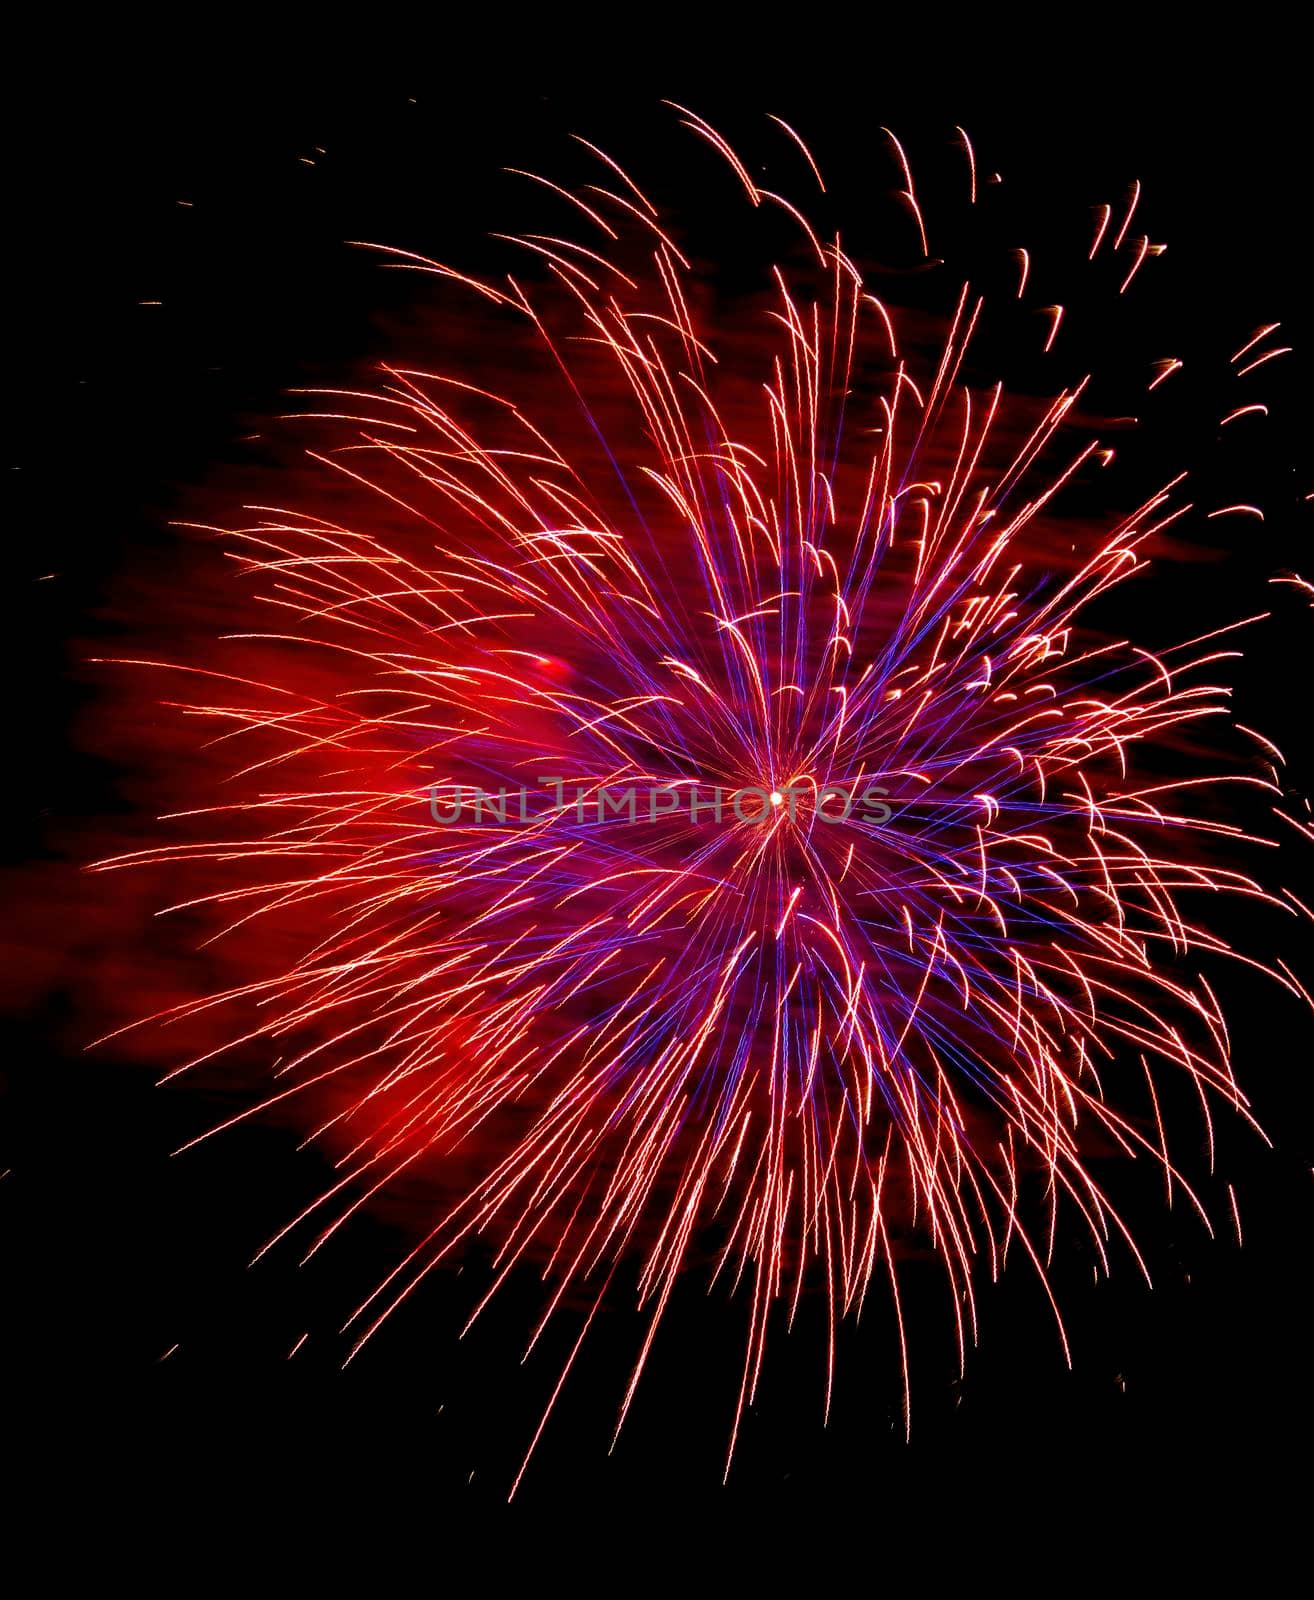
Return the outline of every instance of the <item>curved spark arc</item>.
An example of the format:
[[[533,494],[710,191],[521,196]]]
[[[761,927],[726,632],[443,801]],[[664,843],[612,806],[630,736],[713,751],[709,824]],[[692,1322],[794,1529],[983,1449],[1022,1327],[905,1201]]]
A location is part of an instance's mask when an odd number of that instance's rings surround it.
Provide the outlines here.
[[[900,353],[896,323],[842,249],[763,187],[709,124],[680,113],[730,164],[753,206],[775,205],[800,223],[824,298],[773,272],[775,352],[749,438],[722,413],[716,341],[694,319],[693,274],[645,193],[612,158],[583,196],[537,179],[575,210],[587,244],[556,234],[520,238],[551,284],[564,335],[514,278],[496,285],[398,251],[398,263],[455,282],[526,322],[578,404],[612,484],[514,400],[448,377],[391,367],[378,392],[328,391],[313,418],[352,430],[352,441],[315,458],[409,529],[404,539],[278,509],[222,536],[269,620],[239,637],[262,650],[313,654],[342,687],[330,695],[206,670],[227,698],[184,705],[248,758],[233,775],[255,797],[209,808],[230,836],[132,853],[100,867],[235,862],[247,880],[179,903],[216,909],[226,934],[300,911],[307,947],[288,969],[162,1015],[238,1008],[250,1023],[178,1072],[257,1040],[278,1047],[277,1088],[222,1126],[341,1081],[348,1097],[314,1132],[339,1140],[340,1179],[269,1243],[313,1223],[311,1253],[410,1168],[474,1151],[484,1168],[349,1318],[353,1357],[422,1281],[477,1231],[495,1241],[493,1292],[521,1262],[539,1266],[552,1293],[528,1346],[576,1295],[589,1307],[549,1411],[621,1261],[634,1261],[649,1326],[619,1412],[622,1425],[693,1239],[714,1218],[726,1234],[711,1276],[750,1286],[749,1335],[726,1461],[759,1382],[773,1306],[792,1319],[809,1280],[823,1284],[832,1332],[882,1278],[902,1330],[893,1230],[916,1225],[931,1240],[950,1282],[961,1357],[975,1335],[978,1262],[994,1277],[1018,1250],[1038,1273],[1068,1347],[1048,1277],[1062,1208],[1079,1215],[1104,1266],[1116,1237],[1145,1271],[1128,1227],[1085,1162],[1090,1134],[1157,1163],[1209,1224],[1203,1202],[1170,1157],[1154,1076],[1169,1069],[1248,1120],[1213,991],[1164,957],[1235,954],[1182,904],[1198,890],[1290,906],[1238,870],[1195,861],[1190,841],[1248,837],[1188,808],[1202,778],[1147,778],[1137,754],[1227,713],[1225,688],[1201,678],[1231,647],[1215,633],[1159,653],[1083,635],[1082,611],[1143,568],[1145,545],[1189,511],[1175,477],[1114,526],[1068,574],[1054,574],[1042,542],[1056,499],[1101,453],[1063,434],[1085,385],[1065,389],[1017,438],[1003,386],[981,395],[962,376],[983,307],[966,286],[932,361]],[[638,460],[589,406],[584,363],[600,359],[613,374],[647,446]],[[433,803],[560,783],[560,803],[436,824]],[[700,821],[689,795],[767,796],[762,820]],[[1103,1085],[1131,1063],[1154,1104],[1152,1131]],[[858,375],[883,373],[874,446],[856,418]],[[604,812],[604,796],[631,786],[655,797],[638,822]],[[925,253],[927,220],[897,142],[904,200]],[[1144,261],[1149,240],[1126,240],[1140,186],[1110,247]],[[649,282],[608,254],[641,237]],[[824,796],[882,797],[837,823]],[[1280,795],[1276,777],[1208,775]],[[1037,1222],[1022,1193],[1038,1177],[1045,1202]]]

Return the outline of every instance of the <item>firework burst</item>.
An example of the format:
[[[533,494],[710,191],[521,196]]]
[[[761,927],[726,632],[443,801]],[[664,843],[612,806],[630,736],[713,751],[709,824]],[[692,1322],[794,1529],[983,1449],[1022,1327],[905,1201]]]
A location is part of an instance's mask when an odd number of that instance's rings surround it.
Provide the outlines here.
[[[334,497],[307,510],[264,509],[220,536],[249,624],[229,637],[241,660],[165,667],[196,687],[182,705],[234,759],[222,799],[193,811],[181,835],[98,868],[153,865],[206,878],[184,901],[259,955],[254,975],[148,1019],[201,1026],[205,1045],[175,1070],[258,1056],[275,1077],[239,1116],[295,1105],[334,1155],[338,1180],[285,1230],[318,1251],[350,1217],[408,1176],[427,1175],[432,1224],[349,1318],[355,1356],[422,1281],[477,1233],[494,1245],[496,1286],[527,1261],[548,1285],[543,1321],[573,1316],[579,1329],[555,1399],[622,1262],[635,1272],[648,1327],[618,1412],[622,1423],[694,1239],[715,1219],[722,1239],[710,1277],[744,1285],[749,1328],[728,1446],[758,1385],[772,1314],[820,1292],[834,1326],[879,1294],[899,1318],[898,1240],[914,1233],[932,1245],[950,1284],[961,1350],[975,1338],[975,1285],[1019,1255],[1043,1281],[1064,1223],[1083,1229],[1102,1263],[1137,1246],[1089,1161],[1092,1148],[1150,1159],[1204,1216],[1204,1204],[1171,1155],[1158,1087],[1170,1074],[1196,1090],[1207,1128],[1217,1105],[1248,1117],[1205,961],[1235,954],[1204,914],[1220,895],[1287,903],[1236,865],[1247,832],[1216,805],[1222,784],[1279,794],[1271,746],[1220,772],[1229,629],[1153,652],[1084,624],[1090,607],[1142,570],[1146,548],[1191,509],[1178,475],[1090,535],[1061,519],[1062,496],[1101,473],[1113,454],[1079,417],[1080,382],[1038,407],[974,376],[984,302],[965,285],[931,350],[868,288],[857,263],[785,198],[763,189],[717,131],[687,112],[683,121],[730,165],[748,209],[783,216],[799,244],[773,282],[751,358],[700,304],[699,278],[666,216],[608,154],[578,193],[546,182],[568,222],[521,240],[537,282],[485,281],[413,255],[389,257],[468,295],[488,326],[535,342],[506,382],[488,380],[491,358],[440,375],[392,366],[374,389],[320,395],[312,411],[332,441],[314,453]],[[1157,247],[1136,232],[1136,194],[1097,216],[1090,256],[1128,290]],[[893,139],[902,227],[929,256],[926,221],[903,150]],[[1241,372],[1279,353],[1268,328],[1235,356]],[[825,187],[807,147],[781,123],[806,182]],[[1043,350],[1062,338],[1063,312],[1044,307]],[[976,201],[977,166],[963,135],[963,188]]]

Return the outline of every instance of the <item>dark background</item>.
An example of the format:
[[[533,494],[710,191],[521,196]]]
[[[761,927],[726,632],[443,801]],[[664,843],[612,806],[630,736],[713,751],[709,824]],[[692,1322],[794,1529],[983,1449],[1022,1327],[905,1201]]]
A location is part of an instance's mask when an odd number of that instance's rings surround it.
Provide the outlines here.
[[[918,150],[943,150],[955,122],[971,130],[982,168],[1002,170],[1041,249],[1062,200],[1077,211],[1145,183],[1142,218],[1170,247],[1171,289],[1131,316],[1164,321],[1161,355],[1240,343],[1258,323],[1278,320],[1297,353],[1264,389],[1274,425],[1231,470],[1267,489],[1269,516],[1227,559],[1174,573],[1184,609],[1220,615],[1270,604],[1264,578],[1304,560],[1309,316],[1309,138],[1290,40],[1271,30],[1240,44],[1196,39],[1185,58],[1112,22],[1100,44],[1025,31],[982,42],[847,44],[839,34],[768,70],[728,46],[716,71],[636,75],[632,60],[561,72],[529,42],[388,39],[388,49],[328,66],[313,51],[273,64],[259,39],[219,57],[206,40],[121,32],[80,48],[34,47],[8,104],[10,425],[6,435],[10,854],[70,874],[81,821],[115,805],[113,773],[70,747],[66,728],[92,694],[65,641],[85,637],[125,556],[170,559],[166,522],[244,453],[289,386],[353,371],[393,337],[420,289],[343,242],[376,239],[480,266],[487,231],[524,225],[525,195],[501,167],[568,168],[567,132],[648,161],[675,135],[656,102],[682,98],[735,137],[771,110],[800,127],[839,186],[860,194],[884,123]],[[1157,1282],[1149,1293],[1127,1259],[1098,1287],[1080,1250],[1055,1273],[1076,1359],[1067,1372],[1037,1287],[1020,1266],[981,1297],[982,1342],[958,1381],[945,1304],[912,1264],[913,1438],[903,1443],[892,1343],[880,1299],[842,1340],[835,1413],[823,1431],[820,1326],[777,1341],[727,1489],[719,1479],[743,1322],[694,1285],[671,1319],[616,1454],[605,1453],[639,1323],[618,1309],[559,1412],[518,1502],[697,1524],[798,1515],[809,1540],[833,1523],[863,1542],[990,1524],[1006,1549],[1043,1534],[1081,1548],[1254,1546],[1298,1537],[1308,1494],[1311,1096],[1309,1018],[1239,981],[1231,999],[1237,1071],[1277,1149],[1227,1139],[1247,1240],[1238,1250],[1222,1205],[1216,1242],[1147,1176],[1122,1190]],[[444,1281],[345,1373],[334,1318],[398,1243],[382,1222],[362,1222],[333,1260],[299,1272],[292,1257],[245,1270],[251,1253],[318,1185],[323,1172],[287,1130],[252,1127],[172,1161],[205,1112],[140,1071],[77,1054],[72,974],[27,993],[11,973],[16,1018],[6,1031],[0,1231],[6,1256],[3,1387],[26,1482],[48,1503],[114,1512],[126,1532],[181,1511],[223,1529],[396,1525],[412,1538],[503,1499],[551,1378],[518,1365],[533,1287],[512,1282],[482,1331],[456,1344],[465,1285]],[[1297,788],[1309,785],[1308,675],[1289,606],[1285,632],[1250,652],[1241,669],[1242,720],[1282,731]],[[1288,843],[1288,882],[1310,879]]]

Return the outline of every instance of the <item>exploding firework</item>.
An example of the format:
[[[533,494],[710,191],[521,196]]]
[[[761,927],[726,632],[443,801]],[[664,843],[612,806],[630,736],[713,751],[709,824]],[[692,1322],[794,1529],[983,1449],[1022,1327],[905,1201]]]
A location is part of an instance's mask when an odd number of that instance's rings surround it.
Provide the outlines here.
[[[684,123],[727,162],[746,208],[791,230],[750,341],[732,310],[709,308],[685,239],[618,162],[589,145],[597,180],[574,191],[542,180],[566,222],[515,242],[534,265],[495,282],[396,251],[389,258],[469,297],[481,354],[439,374],[394,364],[374,388],[319,394],[303,425],[325,429],[318,499],[218,533],[246,622],[201,662],[136,662],[198,687],[180,705],[231,759],[222,792],[200,796],[164,842],[99,864],[187,872],[185,905],[245,952],[239,980],[149,1017],[201,1040],[175,1073],[257,1061],[274,1077],[232,1120],[292,1108],[333,1154],[336,1181],[283,1231],[319,1251],[352,1215],[421,1176],[433,1211],[421,1235],[349,1318],[354,1357],[423,1280],[479,1235],[494,1248],[496,1286],[528,1262],[548,1287],[531,1349],[554,1318],[574,1318],[575,1338],[548,1412],[624,1267],[648,1322],[616,1424],[623,1423],[672,1295],[712,1223],[720,1230],[708,1277],[743,1286],[749,1324],[726,1461],[762,1371],[769,1324],[820,1294],[834,1327],[879,1295],[901,1328],[900,1241],[930,1243],[949,1283],[961,1351],[975,1338],[977,1285],[1019,1255],[1045,1283],[1061,1229],[1081,1230],[1106,1268],[1118,1250],[1144,1265],[1091,1151],[1147,1158],[1205,1216],[1204,1202],[1171,1155],[1161,1087],[1174,1078],[1196,1094],[1207,1129],[1218,1105],[1249,1119],[1207,963],[1247,961],[1202,913],[1224,896],[1290,906],[1291,897],[1239,869],[1249,836],[1219,795],[1281,795],[1273,747],[1231,722],[1216,669],[1237,647],[1226,626],[1153,651],[1089,622],[1192,506],[1177,473],[1093,531],[1062,508],[1112,461],[1073,383],[1041,405],[977,375],[985,302],[964,285],[930,343],[924,317],[900,318],[841,245],[756,179],[717,131],[687,112]],[[1088,259],[1126,293],[1158,248],[1136,229],[1136,193],[1097,214]],[[891,138],[901,193],[891,221],[926,259],[933,245],[907,160]],[[1282,352],[1265,327],[1233,359],[1242,374]],[[778,125],[805,181],[824,196],[823,177],[797,133]],[[977,202],[977,165],[961,137],[963,199]],[[1064,331],[1054,305],[1036,343],[1048,353]],[[1031,261],[1018,253],[1015,298],[1027,293]],[[1260,969],[1301,994],[1280,960]]]

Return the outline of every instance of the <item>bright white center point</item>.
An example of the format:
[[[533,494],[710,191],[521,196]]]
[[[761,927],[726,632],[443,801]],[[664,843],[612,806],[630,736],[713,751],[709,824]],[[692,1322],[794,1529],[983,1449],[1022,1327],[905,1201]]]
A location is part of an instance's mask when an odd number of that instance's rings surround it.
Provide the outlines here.
[[[770,795],[770,802],[773,807],[778,807],[783,804],[783,796],[781,792],[777,791],[772,791]]]

